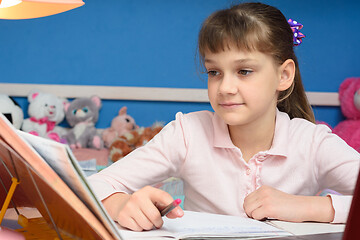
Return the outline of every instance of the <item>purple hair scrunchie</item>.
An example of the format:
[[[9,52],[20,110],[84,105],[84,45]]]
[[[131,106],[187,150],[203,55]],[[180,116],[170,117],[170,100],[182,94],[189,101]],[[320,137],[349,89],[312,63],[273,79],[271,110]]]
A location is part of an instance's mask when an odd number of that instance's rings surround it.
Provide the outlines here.
[[[293,32],[293,42],[294,46],[298,46],[299,45],[302,43],[302,38],[303,38],[306,36],[299,31],[299,30],[303,28],[303,25],[294,20],[290,19],[289,18],[288,22]]]

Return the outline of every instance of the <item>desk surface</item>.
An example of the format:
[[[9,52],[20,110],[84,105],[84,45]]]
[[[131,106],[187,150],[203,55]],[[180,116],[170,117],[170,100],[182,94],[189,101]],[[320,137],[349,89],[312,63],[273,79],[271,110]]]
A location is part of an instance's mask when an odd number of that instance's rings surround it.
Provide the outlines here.
[[[2,226],[12,229],[17,229],[22,228],[18,223],[17,225],[18,217],[18,216],[16,212],[13,208],[9,208],[6,212],[2,223]],[[19,210],[18,211],[27,218],[37,218],[42,216],[36,208],[21,207],[17,209]]]
[[[270,221],[270,223],[274,226],[296,235],[321,234],[320,233],[342,232],[344,232],[345,228],[345,224],[338,224],[322,223],[308,222],[298,223],[279,221]]]
[[[25,207],[20,207],[18,208],[17,208],[20,213],[21,214],[28,218],[36,218],[41,217],[41,215],[39,211],[35,208]],[[7,220],[13,220],[17,221],[18,217],[18,216],[14,208],[9,208],[6,212],[4,217],[4,221]]]

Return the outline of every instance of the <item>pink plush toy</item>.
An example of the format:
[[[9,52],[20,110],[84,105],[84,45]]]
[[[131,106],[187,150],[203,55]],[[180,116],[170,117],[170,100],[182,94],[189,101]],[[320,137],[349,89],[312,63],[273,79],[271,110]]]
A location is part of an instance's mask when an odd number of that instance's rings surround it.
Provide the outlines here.
[[[110,147],[115,138],[121,136],[126,133],[138,127],[135,122],[135,121],[131,116],[127,115],[127,107],[125,106],[119,110],[119,114],[113,119],[111,123],[111,127],[104,130],[102,134],[102,137],[104,141],[105,145],[105,147]]]
[[[340,136],[343,139],[352,147],[360,153],[360,78],[348,78],[340,85],[339,92],[339,98],[340,102],[341,110],[346,119],[338,124],[334,129],[333,132]]]

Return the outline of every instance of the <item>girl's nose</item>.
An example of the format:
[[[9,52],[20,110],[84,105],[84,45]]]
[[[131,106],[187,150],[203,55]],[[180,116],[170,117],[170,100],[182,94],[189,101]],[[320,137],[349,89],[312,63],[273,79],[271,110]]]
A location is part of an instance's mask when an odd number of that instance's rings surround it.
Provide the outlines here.
[[[230,75],[224,75],[223,79],[222,79],[220,84],[219,87],[219,94],[236,94],[237,92],[236,78]]]

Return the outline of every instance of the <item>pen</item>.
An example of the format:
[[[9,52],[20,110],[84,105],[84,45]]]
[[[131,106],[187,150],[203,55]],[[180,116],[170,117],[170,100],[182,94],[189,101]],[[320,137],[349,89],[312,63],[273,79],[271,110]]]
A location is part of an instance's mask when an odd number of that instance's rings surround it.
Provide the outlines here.
[[[161,212],[161,216],[165,216],[166,215],[181,203],[181,199],[177,199],[175,200],[162,210],[161,210],[160,214]]]

